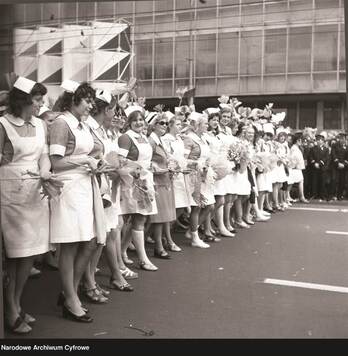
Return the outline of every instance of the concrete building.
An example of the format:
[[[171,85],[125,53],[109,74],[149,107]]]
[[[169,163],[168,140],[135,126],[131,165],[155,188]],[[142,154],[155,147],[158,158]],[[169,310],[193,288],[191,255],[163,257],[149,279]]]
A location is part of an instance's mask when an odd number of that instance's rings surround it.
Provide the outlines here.
[[[179,103],[175,90],[180,86],[191,86],[195,88],[195,103],[198,109],[208,105],[216,105],[218,97],[223,94],[235,96],[248,105],[261,107],[268,102],[275,102],[275,108],[287,111],[287,124],[294,128],[315,127],[322,129],[343,129],[345,121],[345,80],[344,5],[343,0],[165,0],[161,1],[146,1],[43,3],[13,5],[13,28],[29,28],[35,25],[83,24],[87,21],[116,21],[122,18],[131,25],[129,51],[133,51],[136,55],[125,75],[129,77],[133,75],[138,79],[138,95],[146,97],[149,105],[161,102],[172,108]]]

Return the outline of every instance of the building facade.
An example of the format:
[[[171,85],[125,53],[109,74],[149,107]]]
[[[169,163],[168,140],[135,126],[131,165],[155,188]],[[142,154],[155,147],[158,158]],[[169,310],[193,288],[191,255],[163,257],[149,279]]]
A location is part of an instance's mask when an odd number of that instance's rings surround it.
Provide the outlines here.
[[[130,23],[130,46],[135,55],[126,75],[138,78],[137,94],[146,97],[149,104],[164,103],[171,108],[178,105],[177,88],[182,86],[195,87],[195,103],[199,110],[203,106],[217,104],[217,97],[223,94],[235,96],[248,105],[262,107],[265,103],[274,102],[275,108],[287,111],[287,124],[293,128],[316,127],[320,129],[341,129],[345,127],[345,94],[346,88],[344,22],[344,0],[164,0],[160,1],[136,1],[48,3],[14,5],[13,20],[16,28],[38,25],[80,24],[89,21],[114,21],[122,19]]]

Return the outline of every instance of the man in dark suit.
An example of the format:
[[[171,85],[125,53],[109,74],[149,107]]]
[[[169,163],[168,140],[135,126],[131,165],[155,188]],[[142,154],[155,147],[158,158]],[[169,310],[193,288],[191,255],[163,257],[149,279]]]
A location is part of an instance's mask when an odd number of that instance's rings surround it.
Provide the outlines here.
[[[328,171],[330,164],[330,153],[329,149],[325,144],[325,138],[324,133],[320,134],[321,135],[316,135],[317,145],[312,148],[309,153],[308,159],[312,168],[312,192],[314,199],[324,200],[324,199],[328,200],[327,184],[328,178]]]
[[[338,200],[343,200],[345,190],[347,194],[346,183],[347,172],[348,162],[348,148],[346,142],[346,134],[341,132],[338,136],[338,141],[333,147],[332,145],[331,157],[333,169],[334,182],[336,190],[336,195]]]

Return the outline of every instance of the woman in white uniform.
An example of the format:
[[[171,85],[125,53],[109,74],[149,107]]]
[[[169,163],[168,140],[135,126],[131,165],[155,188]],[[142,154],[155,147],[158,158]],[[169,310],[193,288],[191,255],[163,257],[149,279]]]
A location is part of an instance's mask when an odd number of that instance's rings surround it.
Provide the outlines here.
[[[222,226],[221,221],[221,214],[223,217],[223,224],[227,229],[230,233],[236,233],[231,223],[231,210],[237,198],[238,189],[238,185],[236,183],[236,172],[232,172],[229,174],[222,180],[224,184],[226,195],[225,193],[224,203],[223,207],[219,207],[216,211],[217,220],[220,221],[220,225]],[[232,119],[232,112],[230,108],[226,107],[221,109],[221,113],[219,125],[219,132],[218,136],[222,142],[222,150],[226,152],[226,157],[231,145],[238,139],[234,136],[230,127]]]
[[[225,203],[225,197],[227,190],[226,177],[216,180],[214,184],[214,193],[215,199],[214,212],[208,216],[206,223],[206,232],[207,240],[213,242],[218,242],[220,239],[208,232],[207,236],[207,230],[211,229],[211,218],[215,216],[216,218],[216,224],[219,230],[219,235],[227,237],[234,237],[234,234],[229,231],[224,224],[223,217],[223,207]],[[220,121],[220,116],[219,109],[211,108],[206,110],[210,113],[208,117],[208,122],[209,126],[208,131],[206,138],[209,144],[210,149],[211,157],[216,158],[219,162],[227,160],[227,150],[225,149],[225,145],[219,135],[220,131],[219,123]]]
[[[111,273],[109,284],[110,288],[122,291],[133,291],[133,287],[125,280],[121,273],[117,258],[116,233],[116,229],[118,225],[118,215],[121,213],[119,199],[120,199],[118,186],[119,182],[119,175],[116,173],[110,173],[107,178],[104,174],[100,178],[101,189],[103,188],[108,206],[104,207],[107,226],[107,235],[105,249],[107,263]],[[103,124],[104,120],[109,120],[115,116],[116,101],[108,91],[98,89],[96,92],[95,107],[92,113],[93,117],[89,116],[86,122],[91,128],[94,134],[103,143],[103,160],[105,160],[107,155],[111,152],[118,153],[117,148],[109,138]],[[95,280],[95,272],[104,246],[100,245],[94,254],[87,269],[88,273],[86,273],[89,278],[86,278],[85,293],[92,302],[101,303],[106,302],[110,292],[106,291],[97,284]]]
[[[36,117],[42,104],[42,100],[47,91],[43,85],[19,76],[9,94],[9,110],[4,116],[0,117],[0,176],[1,228],[3,236],[6,258],[6,268],[8,275],[8,284],[5,289],[4,297],[5,301],[5,323],[10,331],[21,334],[31,332],[31,323],[35,322],[35,318],[24,312],[21,305],[21,297],[35,257],[50,251],[49,240],[49,211],[47,198],[43,199],[40,194],[41,186],[40,179],[32,179],[28,172],[32,172],[45,180],[50,178],[50,162],[48,156],[47,135],[45,123]]]
[[[169,155],[171,155],[180,163],[185,162],[185,151],[184,142],[180,134],[182,127],[182,119],[178,116],[174,116],[169,120],[168,131],[162,138],[163,145]],[[177,218],[181,216],[185,209],[190,208],[190,202],[185,180],[183,173],[176,173],[173,178],[174,198]],[[166,223],[164,228],[169,251],[179,252],[182,250],[173,240],[170,230],[170,224]]]
[[[62,305],[63,317],[78,322],[89,322],[93,320],[82,305],[78,295],[78,287],[82,276],[93,253],[97,247],[97,242],[103,244],[106,239],[106,225],[103,207],[98,185],[94,176],[90,175],[90,170],[97,170],[99,161],[91,156],[96,154],[95,150],[101,150],[101,146],[96,146],[93,135],[88,125],[83,122],[83,118],[87,118],[93,106],[95,91],[87,83],[83,83],[76,88],[78,84],[66,82],[61,85],[66,89],[60,99],[60,109],[62,113],[52,124],[50,128],[50,155],[53,171],[64,181],[64,187],[62,193],[58,199],[51,200],[51,242],[60,245],[59,269],[62,282],[63,293],[58,297],[58,305]]]
[[[192,239],[191,245],[194,247],[205,248],[209,248],[210,245],[201,240],[198,234],[198,228],[205,220],[209,213],[213,211],[215,202],[214,193],[214,182],[209,181],[208,176],[212,168],[208,166],[207,161],[210,155],[209,145],[205,137],[208,127],[208,120],[204,115],[196,113],[192,113],[190,117],[191,119],[190,123],[192,130],[184,137],[185,152],[185,156],[189,161],[189,165],[194,170],[193,173],[185,177],[189,193],[191,209],[190,222],[190,227],[185,236]],[[204,170],[207,176],[204,181]]]
[[[155,271],[159,269],[151,262],[146,253],[144,238],[144,227],[147,216],[158,213],[154,194],[153,176],[151,170],[151,162],[153,151],[149,141],[143,133],[145,121],[142,109],[135,106],[126,109],[126,114],[128,114],[128,123],[129,129],[118,139],[119,151],[120,157],[129,160],[134,161],[140,165],[144,173],[143,177],[134,178],[133,188],[125,187],[121,184],[121,209],[122,215],[131,215],[131,234],[129,234],[135,246],[140,262],[140,268],[147,271]],[[124,248],[127,248],[127,244],[129,240],[124,241]]]
[[[175,221],[176,217],[175,202],[173,183],[171,175],[168,171],[169,165],[169,157],[165,149],[161,138],[166,133],[168,125],[168,119],[166,113],[158,113],[151,122],[150,127],[152,131],[148,139],[153,149],[152,164],[154,175],[154,184],[156,192],[156,196],[157,214],[151,215],[149,220],[150,220],[152,230],[155,242],[154,255],[155,257],[163,259],[169,259],[170,255],[165,250],[162,243],[162,234],[165,225]]]

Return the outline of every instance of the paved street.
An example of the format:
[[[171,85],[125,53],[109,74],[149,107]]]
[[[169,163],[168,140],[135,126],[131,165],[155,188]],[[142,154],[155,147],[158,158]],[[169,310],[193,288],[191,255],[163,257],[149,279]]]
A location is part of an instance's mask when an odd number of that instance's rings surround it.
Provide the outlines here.
[[[154,338],[348,338],[348,235],[341,235],[336,232],[348,232],[348,207],[338,203],[323,204],[293,205],[294,209],[273,215],[272,222],[260,223],[248,230],[240,230],[235,238],[216,243],[206,250],[191,248],[182,234],[177,234],[176,241],[184,248],[184,253],[173,253],[171,261],[155,260],[160,270],[155,273],[140,271],[140,278],[131,284],[137,289],[132,293],[113,291],[108,305],[88,305],[95,320],[92,324],[85,325],[64,320],[55,304],[60,285],[57,272],[45,271],[40,279],[28,281],[24,297],[25,309],[39,319],[30,336],[36,338],[133,338],[143,337],[140,331],[125,328],[131,324],[136,327],[154,331]],[[99,280],[102,285],[108,281],[107,269],[103,268]],[[265,279],[282,280],[269,282],[290,284],[285,286],[264,283]],[[293,286],[293,282],[313,283],[297,287]],[[347,288],[330,291],[330,286]],[[330,209],[325,211],[308,209]]]

